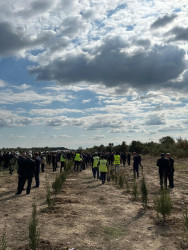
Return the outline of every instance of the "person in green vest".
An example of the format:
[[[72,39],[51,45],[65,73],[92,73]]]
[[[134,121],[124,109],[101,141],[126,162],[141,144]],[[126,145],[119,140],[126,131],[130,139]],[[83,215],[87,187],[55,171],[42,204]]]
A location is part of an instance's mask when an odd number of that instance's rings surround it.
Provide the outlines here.
[[[102,183],[104,186],[106,179],[106,174],[108,173],[108,169],[107,160],[105,160],[103,155],[102,155],[100,160],[99,161],[98,165],[101,176]]]
[[[113,162],[115,169],[115,175],[117,173],[119,176],[119,171],[121,158],[119,154],[118,153],[117,151],[116,154],[114,156],[114,164]]]
[[[74,171],[76,172],[77,171],[78,173],[79,169],[80,163],[82,159],[79,153],[77,152],[74,158]]]
[[[60,161],[61,165],[60,168],[60,172],[62,172],[62,168],[66,169],[65,168],[65,164],[66,160],[65,154],[62,152],[60,156]]]
[[[92,166],[93,178],[96,179],[96,173],[97,175],[97,180],[99,180],[99,170],[98,166],[99,160],[99,156],[97,155],[96,154],[93,158]]]

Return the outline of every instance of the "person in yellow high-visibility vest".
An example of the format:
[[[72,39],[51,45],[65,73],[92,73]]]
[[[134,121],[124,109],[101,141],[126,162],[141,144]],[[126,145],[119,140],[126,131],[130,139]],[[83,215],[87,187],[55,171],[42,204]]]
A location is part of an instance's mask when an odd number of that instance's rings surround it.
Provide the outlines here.
[[[60,172],[62,172],[62,168],[65,168],[65,164],[66,158],[64,153],[62,152],[60,156],[60,164],[61,162]]]
[[[119,171],[121,158],[119,154],[118,153],[117,151],[116,154],[114,156],[114,162],[113,162],[115,169],[115,175],[117,173],[119,176]]]
[[[97,175],[97,180],[99,180],[99,170],[98,166],[99,160],[99,156],[95,155],[93,158],[92,167],[93,177],[95,180],[96,177],[96,173]]]
[[[75,157],[74,158],[74,171],[76,172],[77,171],[78,173],[79,169],[80,163],[82,159],[79,153],[76,153]]]
[[[101,177],[102,183],[104,186],[106,179],[106,174],[108,173],[108,169],[107,160],[105,160],[103,155],[102,155],[100,160],[99,161],[98,165]]]

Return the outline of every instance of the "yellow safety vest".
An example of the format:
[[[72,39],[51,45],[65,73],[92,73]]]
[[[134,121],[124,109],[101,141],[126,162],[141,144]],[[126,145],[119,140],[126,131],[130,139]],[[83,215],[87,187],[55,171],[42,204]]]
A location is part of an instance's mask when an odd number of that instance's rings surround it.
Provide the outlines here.
[[[119,164],[120,164],[120,155],[114,155],[114,165]]]
[[[103,159],[99,161],[99,171],[102,172],[108,172],[107,163],[108,162],[104,159]]]
[[[80,154],[78,152],[75,156],[74,161],[81,161]]]
[[[60,160],[60,162],[65,162],[66,160],[64,157],[64,155],[61,155]]]
[[[98,156],[94,156],[96,157],[93,157],[93,168],[97,167],[99,161],[99,157]]]

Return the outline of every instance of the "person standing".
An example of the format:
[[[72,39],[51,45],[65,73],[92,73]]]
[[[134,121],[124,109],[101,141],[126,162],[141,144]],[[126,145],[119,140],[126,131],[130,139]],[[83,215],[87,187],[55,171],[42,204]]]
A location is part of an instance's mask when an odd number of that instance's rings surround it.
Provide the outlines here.
[[[169,188],[174,188],[174,159],[172,158],[170,153],[167,153],[166,155],[169,163],[168,172],[167,174],[169,182]]]
[[[134,178],[136,178],[136,174],[138,179],[139,177],[139,172],[140,158],[136,152],[134,152],[133,155],[133,168]]]
[[[164,187],[167,188],[167,175],[169,167],[169,161],[165,158],[165,154],[163,153],[162,152],[161,156],[162,157],[157,160],[157,164],[156,164],[159,168],[159,172],[160,184],[162,190]]]
[[[82,159],[83,158],[81,158],[79,153],[76,153],[75,157],[74,158],[74,171],[76,172],[77,171],[78,172],[79,171],[80,163]]]
[[[60,172],[62,172],[62,168],[66,169],[65,168],[65,164],[66,160],[65,154],[62,152],[60,156],[60,161],[61,165],[60,168]]]
[[[36,185],[32,188],[38,188],[40,184],[39,173],[40,175],[40,170],[41,158],[40,158],[38,153],[36,153],[35,156],[36,156],[35,161],[36,166],[35,177]]]
[[[99,180],[99,168],[98,167],[99,159],[98,155],[95,155],[93,158],[92,168],[93,176],[94,180],[96,177],[96,173],[97,175],[97,180]]]
[[[127,157],[125,152],[122,152],[121,154],[121,158],[123,162],[123,166],[125,166],[126,162],[126,159]]]
[[[55,153],[52,153],[52,157],[51,158],[52,162],[53,172],[57,171],[56,170],[56,164],[57,166],[56,161],[56,157]]]
[[[130,166],[131,158],[131,154],[129,153],[128,152],[127,159],[128,166]]]
[[[119,177],[120,160],[121,160],[119,153],[118,155],[118,152],[116,152],[116,154],[114,156],[114,160],[113,164],[115,168],[115,174],[118,174]]]
[[[19,193],[21,189],[21,186],[23,189],[24,187],[24,186],[22,187],[23,179],[23,173],[25,158],[25,153],[22,153],[22,155],[19,155],[17,161],[18,168],[17,172],[18,176],[18,182],[17,193],[15,194],[19,194]]]
[[[25,184],[27,180],[27,184],[26,193],[28,195],[30,193],[32,181],[33,176],[35,176],[35,161],[30,158],[33,157],[29,154],[27,154],[26,159],[23,160],[23,168],[21,172],[22,175],[20,187],[19,185],[18,189],[19,188],[17,193],[16,194],[18,195],[22,193],[24,185],[25,185]]]
[[[46,164],[46,159],[45,155],[42,155],[41,158],[41,167],[42,173],[44,173],[44,169]]]
[[[106,180],[106,175],[108,171],[107,160],[105,160],[103,155],[102,155],[100,160],[99,161],[98,165],[101,177],[102,183],[102,185],[104,185]]]

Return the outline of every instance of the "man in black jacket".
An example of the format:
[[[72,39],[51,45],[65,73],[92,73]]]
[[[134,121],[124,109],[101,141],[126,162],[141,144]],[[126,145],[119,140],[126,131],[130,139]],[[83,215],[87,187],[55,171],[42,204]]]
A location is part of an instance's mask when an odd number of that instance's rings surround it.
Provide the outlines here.
[[[23,164],[23,168],[21,173],[22,173],[21,183],[18,191],[16,194],[21,194],[23,190],[23,188],[27,180],[27,185],[26,194],[28,195],[30,192],[32,181],[32,179],[35,174],[35,161],[31,159],[31,155],[28,154],[26,158],[25,160],[24,158]]]
[[[167,172],[168,176],[169,184],[169,188],[174,188],[174,159],[172,158],[170,153],[167,153],[166,155],[169,162],[169,163],[168,174]]]
[[[163,153],[162,152],[161,156],[162,157],[157,160],[157,164],[156,164],[159,168],[159,170],[160,184],[162,190],[164,185],[166,189],[167,187],[167,175],[169,166],[169,162],[168,161],[165,157],[165,154]]]
[[[23,176],[23,171],[25,158],[25,154],[23,152],[22,155],[19,156],[15,155],[19,158],[17,160],[18,170],[17,169],[18,176],[18,187],[17,189],[18,195],[21,189],[21,187],[24,188],[24,186],[22,186],[23,180],[22,182]]]

